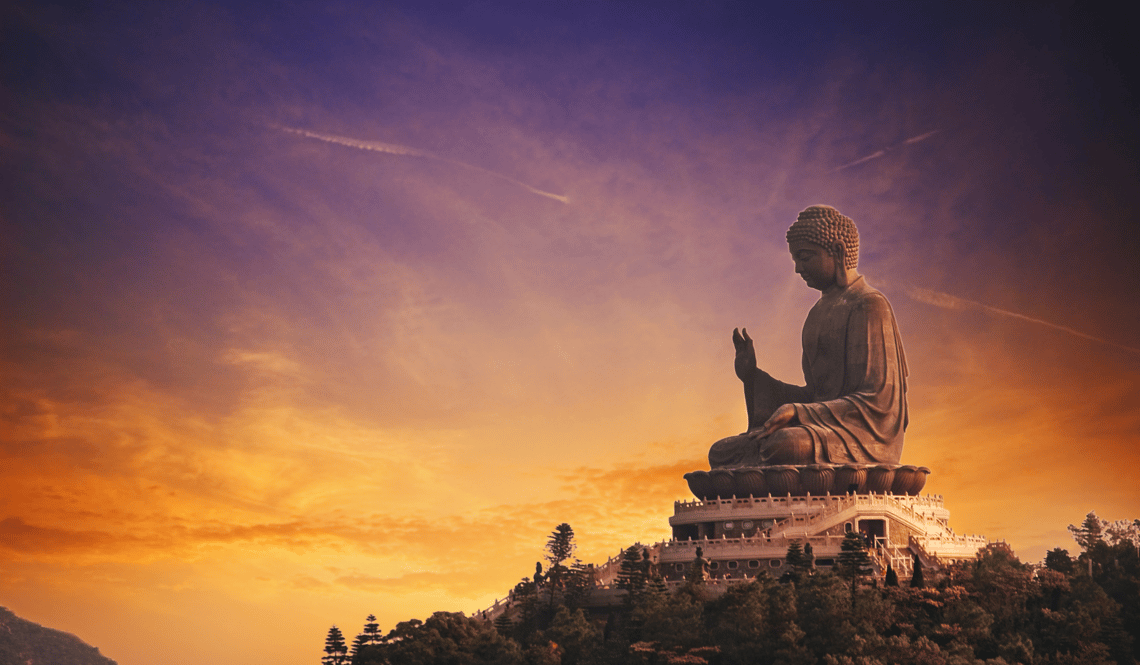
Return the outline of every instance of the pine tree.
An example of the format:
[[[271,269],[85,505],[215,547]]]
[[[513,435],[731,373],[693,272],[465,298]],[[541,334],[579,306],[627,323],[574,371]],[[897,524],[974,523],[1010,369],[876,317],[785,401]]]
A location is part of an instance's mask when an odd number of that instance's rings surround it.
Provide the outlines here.
[[[548,538],[545,557],[553,568],[560,566],[572,556],[576,548],[573,529],[568,523],[562,523],[556,527],[555,531]]]
[[[550,565],[546,575],[546,579],[550,594],[550,607],[552,612],[556,591],[565,591],[569,571],[564,562],[570,559],[576,548],[573,529],[568,523],[562,523],[556,527],[549,537],[544,556]]]
[[[587,600],[594,585],[593,568],[584,564],[579,560],[575,559],[574,563],[570,566],[564,586],[564,595],[567,605],[573,608],[581,607]]]
[[[324,650],[327,655],[321,658],[324,665],[344,665],[347,661],[348,650],[342,632],[335,625],[330,628],[326,641]]]
[[[1068,528],[1073,537],[1082,548],[1086,552],[1090,551],[1097,543],[1102,542],[1105,523],[1092,510],[1086,517],[1080,526],[1069,525]]]
[[[366,617],[367,622],[364,627],[363,634],[366,638],[365,643],[369,645],[377,645],[382,643],[383,637],[379,630],[379,626],[374,615],[371,614]]]
[[[785,562],[787,566],[798,569],[802,563],[803,549],[801,544],[798,541],[794,541],[788,545],[785,557]]]
[[[360,633],[355,637],[349,653],[349,658],[350,662],[355,663],[359,660],[363,650],[367,645],[367,638],[364,633]]]
[[[375,616],[370,614],[366,619],[366,623],[361,633],[357,635],[352,644],[349,654],[348,662],[354,665],[379,662],[379,650],[383,642],[383,637],[380,632]]]
[[[785,571],[781,577],[781,581],[799,585],[800,575],[804,567],[804,552],[803,547],[800,542],[794,540],[788,547],[785,556]]]
[[[510,615],[510,604],[509,601],[504,609],[495,620],[494,624],[498,632],[505,637],[511,634],[513,627],[513,622]]]
[[[896,572],[890,564],[888,564],[886,572],[884,585],[887,587],[898,587],[899,585],[898,576]]]
[[[842,575],[850,580],[852,605],[854,606],[856,584],[859,577],[865,574],[867,569],[870,565],[870,559],[864,548],[864,542],[858,533],[853,531],[846,534],[841,544],[841,551],[838,558],[838,564]]]
[[[519,598],[519,616],[518,627],[522,635],[529,635],[538,629],[539,613],[537,585],[528,578],[524,577],[522,581],[516,586],[516,598]]]
[[[642,563],[642,557],[640,553],[640,546],[635,545],[626,549],[623,553],[618,575],[617,584],[618,588],[626,591],[626,601],[631,603],[639,597],[645,589],[648,581],[645,569]]]
[[[913,571],[910,583],[910,588],[923,588],[925,584],[923,572],[923,566],[917,553],[913,553]]]

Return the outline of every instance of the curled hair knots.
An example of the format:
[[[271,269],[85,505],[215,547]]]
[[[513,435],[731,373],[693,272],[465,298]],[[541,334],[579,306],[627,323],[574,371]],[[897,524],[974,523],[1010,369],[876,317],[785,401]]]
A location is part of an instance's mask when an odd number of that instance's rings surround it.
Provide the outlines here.
[[[859,243],[858,231],[853,221],[833,207],[824,205],[813,205],[800,212],[795,223],[788,229],[786,237],[789,243],[798,240],[805,240],[821,246],[834,255],[833,244],[838,241],[844,245],[844,268],[853,269],[857,267]]]

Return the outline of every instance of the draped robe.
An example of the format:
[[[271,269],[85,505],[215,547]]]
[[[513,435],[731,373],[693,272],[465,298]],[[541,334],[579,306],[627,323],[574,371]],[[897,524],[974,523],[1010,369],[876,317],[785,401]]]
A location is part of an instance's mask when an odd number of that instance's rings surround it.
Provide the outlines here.
[[[907,368],[902,343],[891,307],[885,297],[860,276],[844,289],[823,294],[808,314],[802,333],[803,354],[802,361],[806,387],[784,383],[759,370],[745,392],[749,415],[749,431],[761,426],[783,403],[793,405],[798,423],[790,426],[799,429],[809,438],[811,459],[801,459],[797,463],[859,463],[898,464],[908,419],[906,397]],[[780,431],[763,440],[745,434],[719,440],[708,452],[711,468],[765,465],[772,456],[772,446],[764,444]]]

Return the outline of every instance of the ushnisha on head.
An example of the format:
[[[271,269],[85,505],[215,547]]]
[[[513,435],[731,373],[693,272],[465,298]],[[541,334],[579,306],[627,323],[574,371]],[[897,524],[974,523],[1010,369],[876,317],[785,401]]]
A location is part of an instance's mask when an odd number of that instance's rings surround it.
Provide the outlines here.
[[[852,219],[844,215],[834,208],[826,205],[813,205],[800,212],[795,223],[788,229],[786,236],[789,245],[798,240],[811,242],[822,247],[835,258],[840,258],[835,245],[842,244],[843,269],[851,270],[856,269],[858,262],[859,238],[856,226]]]

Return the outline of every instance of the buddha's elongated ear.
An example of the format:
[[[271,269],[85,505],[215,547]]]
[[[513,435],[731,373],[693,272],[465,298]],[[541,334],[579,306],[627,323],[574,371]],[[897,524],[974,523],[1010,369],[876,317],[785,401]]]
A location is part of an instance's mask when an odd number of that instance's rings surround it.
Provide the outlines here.
[[[832,255],[835,261],[835,282],[841,288],[845,288],[849,285],[848,278],[848,273],[845,267],[846,246],[841,242],[835,242],[832,246]]]

